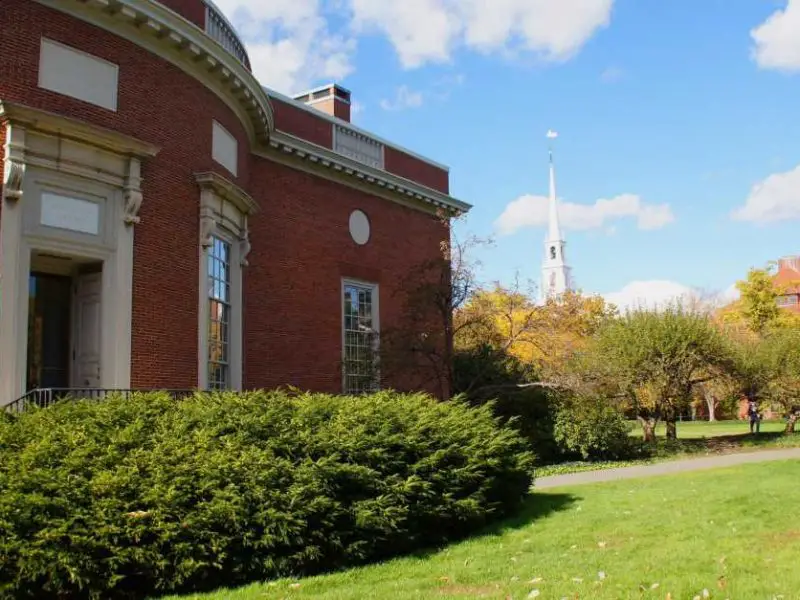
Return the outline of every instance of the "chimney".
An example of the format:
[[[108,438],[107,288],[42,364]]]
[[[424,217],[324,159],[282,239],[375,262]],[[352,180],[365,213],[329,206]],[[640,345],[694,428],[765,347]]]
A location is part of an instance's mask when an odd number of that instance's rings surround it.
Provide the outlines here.
[[[351,95],[350,91],[334,83],[332,83],[301,94],[294,97],[295,100],[302,102],[323,112],[347,122],[350,122],[351,112],[351,106],[350,101]]]

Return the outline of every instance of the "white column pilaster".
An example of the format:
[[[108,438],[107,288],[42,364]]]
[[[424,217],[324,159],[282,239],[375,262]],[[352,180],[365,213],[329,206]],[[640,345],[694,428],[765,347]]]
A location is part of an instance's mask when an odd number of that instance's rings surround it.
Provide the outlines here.
[[[24,242],[23,199],[25,172],[25,152],[26,134],[25,129],[9,123],[6,128],[6,142],[4,148],[4,166],[2,186],[2,217],[0,221],[0,404],[7,404],[19,398],[25,391],[27,356],[28,303],[30,264],[30,252]]]

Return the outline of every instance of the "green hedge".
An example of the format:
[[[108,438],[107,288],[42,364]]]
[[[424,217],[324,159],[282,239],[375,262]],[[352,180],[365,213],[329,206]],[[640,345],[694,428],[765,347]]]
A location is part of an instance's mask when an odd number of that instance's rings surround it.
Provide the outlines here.
[[[277,392],[200,395],[176,403],[165,394],[143,394],[130,399],[67,403],[0,421],[0,597],[121,597],[205,589],[282,576],[297,576],[383,558],[457,538],[513,511],[523,501],[531,484],[532,458],[519,434],[497,424],[489,408],[472,409],[455,402],[440,403],[421,395],[403,395],[387,392],[359,398]]]

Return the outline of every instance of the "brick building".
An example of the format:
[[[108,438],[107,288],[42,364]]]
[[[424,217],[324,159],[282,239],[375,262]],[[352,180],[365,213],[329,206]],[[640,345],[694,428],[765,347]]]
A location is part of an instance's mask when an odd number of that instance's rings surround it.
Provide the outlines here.
[[[784,309],[796,313],[800,313],[800,256],[788,256],[778,259],[776,272],[774,276],[774,281],[778,290],[778,305]]]
[[[398,322],[402,308],[398,286],[417,264],[438,257],[449,232],[440,215],[467,211],[470,206],[449,196],[449,169],[350,125],[350,92],[333,84],[292,99],[263,88],[252,74],[245,49],[228,21],[209,0],[1,0],[0,5],[0,131],[3,181],[0,202],[0,405],[38,388],[268,388],[283,385],[333,392],[362,390],[372,384],[357,365],[383,328]],[[384,383],[400,389],[418,386],[412,369]]]

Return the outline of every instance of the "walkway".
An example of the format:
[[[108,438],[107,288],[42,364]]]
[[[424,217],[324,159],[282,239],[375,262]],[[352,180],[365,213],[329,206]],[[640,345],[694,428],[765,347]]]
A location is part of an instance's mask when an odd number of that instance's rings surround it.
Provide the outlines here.
[[[694,458],[654,464],[549,476],[535,479],[534,489],[539,489],[559,487],[654,476],[733,466],[750,463],[755,463],[780,460],[800,459],[800,447],[790,449],[761,451],[746,453],[737,453],[700,458]]]

